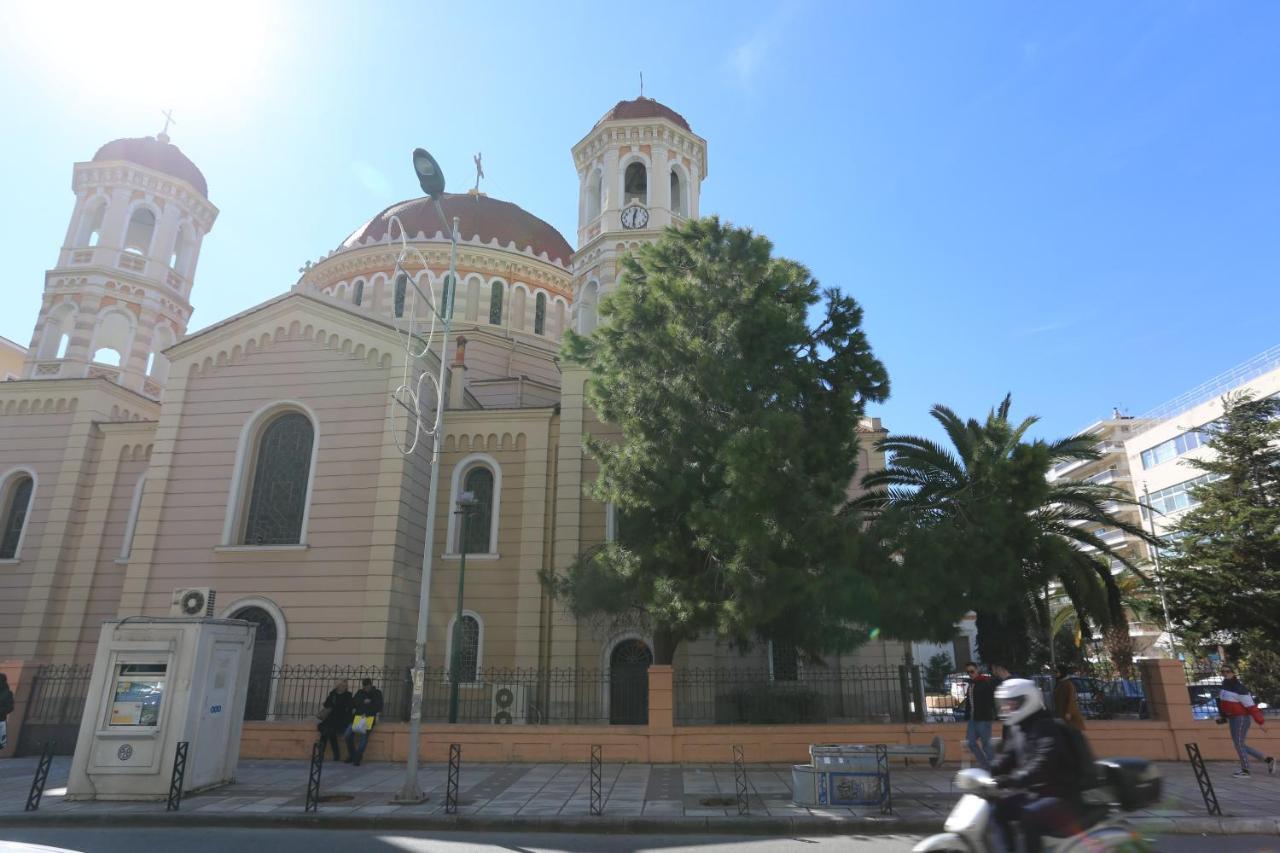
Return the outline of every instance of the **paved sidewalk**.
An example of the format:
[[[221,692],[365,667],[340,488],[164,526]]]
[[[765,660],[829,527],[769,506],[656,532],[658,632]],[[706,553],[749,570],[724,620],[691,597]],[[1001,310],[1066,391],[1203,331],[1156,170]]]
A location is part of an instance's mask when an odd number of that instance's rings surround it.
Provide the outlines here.
[[[303,812],[308,766],[303,761],[241,761],[235,784],[185,798],[179,815],[166,813],[164,803],[66,802],[64,795],[70,758],[56,758],[40,809],[34,814],[23,811],[37,759],[14,759],[0,762],[0,824],[43,823],[147,824],[165,822],[249,825],[322,822],[343,825],[555,829],[597,829],[771,832],[780,830],[833,831],[931,831],[939,827],[958,795],[951,790],[955,766],[934,770],[918,765],[892,768],[893,818],[882,817],[878,808],[808,809],[792,805],[790,765],[748,765],[750,814],[737,815],[732,765],[676,765],[604,764],[602,777],[603,817],[590,816],[587,764],[467,764],[463,755],[457,816],[444,815],[445,765],[424,765],[418,777],[430,800],[420,805],[404,806],[389,802],[404,778],[402,765],[325,763],[318,814]],[[1211,763],[1208,768],[1226,819],[1209,818],[1188,763],[1161,763],[1165,796],[1157,808],[1131,814],[1135,824],[1153,832],[1211,832],[1280,834],[1280,777],[1261,773],[1248,780],[1232,780],[1233,763]]]

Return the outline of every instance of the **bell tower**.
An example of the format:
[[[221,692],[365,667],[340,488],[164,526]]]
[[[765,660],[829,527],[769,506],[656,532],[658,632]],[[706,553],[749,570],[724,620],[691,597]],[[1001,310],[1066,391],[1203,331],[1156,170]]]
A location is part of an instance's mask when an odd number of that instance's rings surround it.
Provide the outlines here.
[[[46,273],[44,294],[24,369],[24,379],[104,377],[156,400],[160,398],[169,370],[163,350],[184,336],[192,310],[190,296],[202,240],[212,227],[219,211],[208,201],[205,177],[163,132],[153,137],[118,139],[101,147],[91,161],[78,163],[72,168],[75,203],[57,265]]]
[[[679,113],[652,99],[644,97],[617,103],[572,150],[580,182],[578,244],[573,263],[575,301],[573,311],[574,330],[584,333],[596,326],[598,299],[614,287],[619,255],[642,241],[654,241],[665,227],[699,216],[700,185],[707,172],[706,141],[693,133],[687,121]]]

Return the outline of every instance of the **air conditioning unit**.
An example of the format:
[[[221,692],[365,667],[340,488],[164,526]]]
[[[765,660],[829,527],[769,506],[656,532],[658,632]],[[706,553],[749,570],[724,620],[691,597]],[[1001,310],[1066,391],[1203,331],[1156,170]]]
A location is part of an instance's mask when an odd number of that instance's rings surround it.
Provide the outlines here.
[[[212,617],[214,613],[215,591],[209,588],[178,588],[174,592],[170,613],[172,616],[191,617]]]
[[[510,724],[527,722],[527,713],[528,703],[527,684],[495,684],[492,692],[491,715],[492,724]]]

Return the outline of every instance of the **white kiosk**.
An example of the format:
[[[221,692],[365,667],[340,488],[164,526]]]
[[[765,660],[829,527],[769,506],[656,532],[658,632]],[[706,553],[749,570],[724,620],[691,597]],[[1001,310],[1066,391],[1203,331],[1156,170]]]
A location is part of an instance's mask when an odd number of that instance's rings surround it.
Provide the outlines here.
[[[246,621],[226,619],[132,617],[103,623],[90,685],[67,786],[67,800],[157,800],[168,796],[177,743],[189,742],[183,789],[185,793],[232,782],[237,760],[256,626]]]

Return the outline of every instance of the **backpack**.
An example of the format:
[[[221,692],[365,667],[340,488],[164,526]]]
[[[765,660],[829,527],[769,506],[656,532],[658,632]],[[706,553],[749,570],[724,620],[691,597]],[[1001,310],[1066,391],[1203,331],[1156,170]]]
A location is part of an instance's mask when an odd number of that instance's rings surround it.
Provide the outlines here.
[[[1099,783],[1098,773],[1094,756],[1086,738],[1082,732],[1056,718],[1054,722],[1066,747],[1074,785],[1078,791],[1083,791],[1097,787]]]

